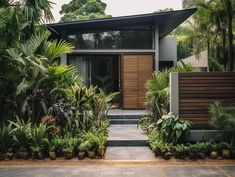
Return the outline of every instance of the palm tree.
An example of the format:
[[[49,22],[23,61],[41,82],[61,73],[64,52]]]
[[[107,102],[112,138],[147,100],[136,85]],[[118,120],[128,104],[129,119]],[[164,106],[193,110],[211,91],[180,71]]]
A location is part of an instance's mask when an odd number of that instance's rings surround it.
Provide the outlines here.
[[[198,8],[198,10],[189,21],[187,25],[183,26],[184,30],[184,37],[182,42],[192,44],[193,48],[193,52],[194,54],[206,49],[208,50],[208,57],[212,57],[224,66],[224,70],[233,71],[234,69],[234,63],[233,40],[233,30],[232,32],[233,13],[234,9],[233,8],[235,4],[232,0],[225,0],[221,1],[217,0],[202,0],[198,1],[190,0],[183,0],[183,4],[187,7],[190,7],[195,4]],[[188,44],[187,47],[191,47]]]
[[[234,58],[234,54],[233,37],[233,24],[232,26],[233,18],[233,11],[234,1],[228,0],[223,0],[223,3],[226,11],[227,21],[228,38],[228,60],[229,62],[228,67],[230,71],[234,71],[235,68],[234,63],[235,65]]]

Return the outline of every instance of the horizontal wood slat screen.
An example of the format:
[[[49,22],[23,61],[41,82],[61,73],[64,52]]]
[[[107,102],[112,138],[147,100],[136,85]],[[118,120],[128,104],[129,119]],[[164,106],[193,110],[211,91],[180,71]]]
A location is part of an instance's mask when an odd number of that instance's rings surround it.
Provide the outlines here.
[[[210,105],[216,101],[220,101],[224,106],[228,106],[235,105],[235,72],[229,72],[225,73],[217,72],[203,73],[179,73],[179,116],[183,118],[192,122],[195,127],[201,127],[201,128],[210,126],[210,119],[209,109]]]

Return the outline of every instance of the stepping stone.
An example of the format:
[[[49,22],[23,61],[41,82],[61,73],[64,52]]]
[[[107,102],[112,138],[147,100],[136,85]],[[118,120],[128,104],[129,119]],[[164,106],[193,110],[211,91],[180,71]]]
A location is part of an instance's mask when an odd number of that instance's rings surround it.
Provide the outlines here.
[[[137,146],[133,147],[119,146],[121,147],[107,147],[105,158],[105,159],[110,160],[154,160],[155,158],[154,153],[148,148],[150,147],[144,146],[146,147],[140,146],[141,147]]]

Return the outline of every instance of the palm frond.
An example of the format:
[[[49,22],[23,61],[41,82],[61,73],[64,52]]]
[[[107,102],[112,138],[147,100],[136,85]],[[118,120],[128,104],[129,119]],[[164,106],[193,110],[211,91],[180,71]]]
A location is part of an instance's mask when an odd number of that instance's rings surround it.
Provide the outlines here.
[[[47,57],[50,61],[52,63],[55,61],[53,60],[59,57],[64,54],[66,54],[72,52],[73,48],[75,47],[71,46],[73,45],[63,40],[59,40],[61,41],[54,40],[54,41],[48,43],[45,51],[45,57]]]

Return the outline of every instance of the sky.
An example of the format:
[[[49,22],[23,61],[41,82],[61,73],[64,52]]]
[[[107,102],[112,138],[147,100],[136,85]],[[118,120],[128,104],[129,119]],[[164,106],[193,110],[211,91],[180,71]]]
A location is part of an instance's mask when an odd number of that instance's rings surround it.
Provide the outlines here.
[[[175,10],[177,10],[182,9],[182,5],[181,0],[101,0],[107,4],[106,13],[115,17],[117,16],[134,15],[138,14],[151,13],[160,9],[171,8]],[[69,0],[52,0],[55,4],[53,7],[52,11],[55,18],[55,22],[59,22],[60,16],[59,12],[60,10],[62,5],[67,3],[71,1]]]

